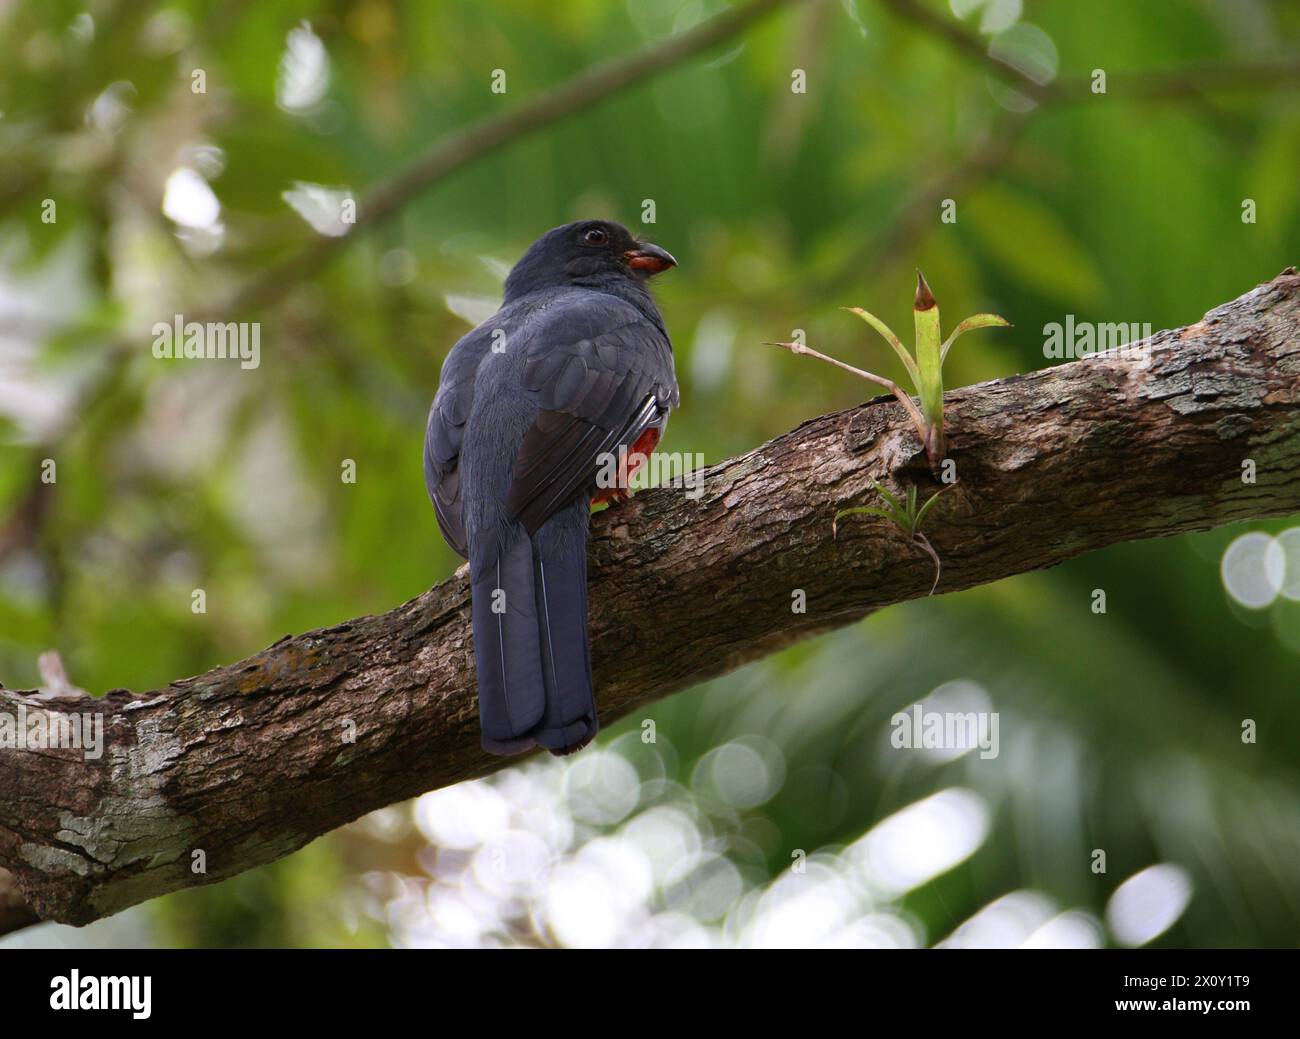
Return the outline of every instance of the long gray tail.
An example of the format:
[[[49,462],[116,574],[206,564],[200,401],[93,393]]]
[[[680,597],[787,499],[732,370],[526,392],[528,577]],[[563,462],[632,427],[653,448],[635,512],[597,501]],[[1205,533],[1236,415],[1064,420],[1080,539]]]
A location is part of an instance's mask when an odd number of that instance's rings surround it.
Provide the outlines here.
[[[530,538],[522,527],[512,524],[503,544],[471,561],[475,653],[483,748],[495,754],[517,754],[539,744],[556,754],[570,753],[589,743],[598,730],[587,630],[586,549],[587,504],[582,500],[580,513],[572,507],[555,516]]]

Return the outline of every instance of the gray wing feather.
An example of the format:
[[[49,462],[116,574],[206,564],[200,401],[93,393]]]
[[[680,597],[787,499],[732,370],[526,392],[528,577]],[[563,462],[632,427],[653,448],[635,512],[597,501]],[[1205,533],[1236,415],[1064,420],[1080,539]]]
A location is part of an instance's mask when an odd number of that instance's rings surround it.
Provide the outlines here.
[[[424,458],[424,472],[427,491],[434,507],[438,525],[447,543],[464,558],[468,558],[467,539],[462,512],[459,461],[465,426],[473,404],[474,380],[479,364],[491,346],[491,334],[481,326],[458,341],[449,353],[442,368],[438,390],[431,407],[426,427]]]
[[[525,435],[514,466],[506,503],[508,511],[532,531],[594,482],[601,455],[631,444],[649,425],[662,425],[679,399],[670,344],[662,328],[628,303],[603,294],[583,293],[539,316],[539,326],[527,340],[522,384],[540,408],[536,419]]]

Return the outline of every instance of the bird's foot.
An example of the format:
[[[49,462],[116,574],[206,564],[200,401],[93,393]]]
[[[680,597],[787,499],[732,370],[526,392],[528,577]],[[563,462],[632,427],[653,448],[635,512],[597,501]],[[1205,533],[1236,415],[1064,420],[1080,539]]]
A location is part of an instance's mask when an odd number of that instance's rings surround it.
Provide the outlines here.
[[[603,504],[618,505],[630,499],[632,493],[625,488],[616,487],[600,490],[591,500],[593,505]]]

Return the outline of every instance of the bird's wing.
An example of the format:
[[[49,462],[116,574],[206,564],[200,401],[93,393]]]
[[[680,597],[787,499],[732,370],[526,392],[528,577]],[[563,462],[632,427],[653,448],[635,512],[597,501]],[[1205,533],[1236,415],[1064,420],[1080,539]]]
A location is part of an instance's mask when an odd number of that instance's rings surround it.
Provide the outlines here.
[[[520,344],[526,350],[521,381],[540,409],[525,435],[514,465],[506,501],[507,511],[533,532],[564,505],[593,488],[602,457],[634,442],[651,425],[661,425],[678,400],[670,343],[662,327],[629,303],[599,292],[576,292],[533,316],[536,326]]]
[[[466,423],[473,401],[475,376],[479,365],[491,346],[491,334],[482,327],[468,334],[455,344],[445,360],[440,377],[438,390],[431,407],[426,428],[424,466],[426,487],[434,507],[439,527],[449,545],[463,557],[468,558],[467,539],[462,515],[459,458]]]

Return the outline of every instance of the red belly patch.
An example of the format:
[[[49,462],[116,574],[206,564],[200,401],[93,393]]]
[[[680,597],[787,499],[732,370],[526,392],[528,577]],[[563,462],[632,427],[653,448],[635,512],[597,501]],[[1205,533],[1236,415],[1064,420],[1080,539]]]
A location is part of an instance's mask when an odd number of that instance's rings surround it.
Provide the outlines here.
[[[649,427],[638,437],[624,457],[620,458],[617,483],[614,487],[599,489],[591,500],[593,505],[605,503],[616,504],[625,500],[630,496],[628,488],[631,480],[638,470],[645,464],[660,440],[660,430],[656,427]]]

